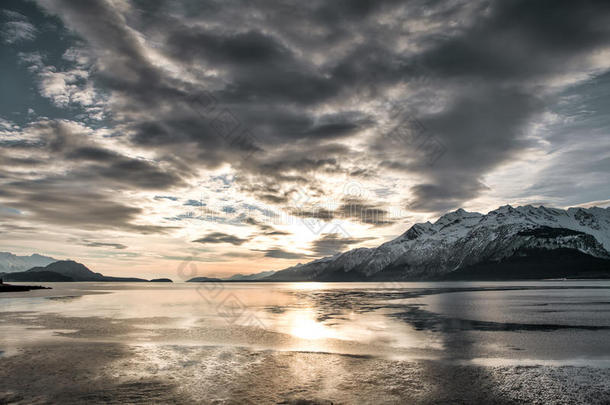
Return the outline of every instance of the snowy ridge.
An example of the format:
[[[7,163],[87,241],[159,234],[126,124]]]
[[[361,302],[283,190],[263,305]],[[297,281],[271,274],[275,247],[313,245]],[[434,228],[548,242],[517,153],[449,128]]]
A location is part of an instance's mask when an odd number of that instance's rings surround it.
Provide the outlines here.
[[[0,252],[0,273],[6,273],[24,271],[30,268],[38,266],[45,266],[54,262],[58,260],[50,257],[37,254],[33,254],[29,256],[21,256],[13,254],[9,252]]]
[[[553,208],[526,206],[513,207],[505,205],[485,215],[460,209],[446,214],[433,223],[428,222],[416,224],[400,236],[373,249],[359,248],[280,271],[268,278],[276,280],[308,280],[343,277],[347,279],[370,279],[390,271],[400,279],[432,278],[479,263],[500,261],[524,249],[571,249],[596,258],[610,259],[610,208],[571,208],[567,210]]]

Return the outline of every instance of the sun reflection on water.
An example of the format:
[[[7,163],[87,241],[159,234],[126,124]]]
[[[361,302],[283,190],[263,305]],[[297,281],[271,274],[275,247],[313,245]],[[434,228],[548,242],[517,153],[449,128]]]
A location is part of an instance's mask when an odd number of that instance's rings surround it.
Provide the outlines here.
[[[290,283],[287,287],[291,290],[322,290],[328,287],[325,285],[325,283],[315,282],[299,282],[297,283]]]
[[[315,312],[310,308],[293,312],[289,314],[290,334],[295,337],[303,339],[312,340],[331,338],[337,338],[336,334],[334,331],[315,319]]]

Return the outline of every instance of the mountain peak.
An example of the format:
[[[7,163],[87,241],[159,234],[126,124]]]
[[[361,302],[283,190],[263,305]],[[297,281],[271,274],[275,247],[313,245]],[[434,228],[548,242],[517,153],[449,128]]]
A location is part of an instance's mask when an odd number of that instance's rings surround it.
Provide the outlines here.
[[[475,217],[478,218],[482,216],[482,214],[475,212],[469,212],[463,209],[464,208],[460,208],[456,210],[445,214],[440,217],[434,224],[435,225],[439,224],[442,225],[447,225],[454,222],[458,222],[466,218],[471,218]]]
[[[93,272],[84,265],[73,260],[63,260],[57,261],[46,266],[44,268],[38,267],[31,268],[26,272],[51,271],[66,276],[70,277],[75,280],[86,281],[101,281],[104,277],[102,274]]]
[[[489,213],[490,214],[494,215],[501,214],[513,213],[517,211],[514,207],[508,204],[501,206],[494,210]]]
[[[432,225],[429,221],[425,223],[417,223],[415,224],[410,228],[400,237],[404,239],[412,240],[417,238],[424,233],[429,231],[432,229]]]

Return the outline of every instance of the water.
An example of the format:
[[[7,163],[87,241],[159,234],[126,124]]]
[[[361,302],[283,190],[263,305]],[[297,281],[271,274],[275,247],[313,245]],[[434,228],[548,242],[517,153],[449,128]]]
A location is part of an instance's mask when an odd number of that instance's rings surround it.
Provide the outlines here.
[[[50,367],[63,356],[77,356],[69,347],[95,347],[96,353],[110,350],[82,373],[98,374],[96,381],[102,381],[127,396],[137,391],[145,403],[148,395],[160,395],[146,384],[120,390],[121,385],[154,378],[155,384],[167,384],[171,400],[230,403],[259,398],[262,403],[313,398],[343,402],[401,402],[407,397],[416,402],[453,399],[458,391],[467,402],[473,393],[458,386],[446,390],[454,368],[483,384],[497,378],[487,400],[515,398],[514,385],[500,391],[496,387],[518,378],[534,381],[538,378],[574,381],[570,366],[596,371],[596,376],[604,376],[610,366],[610,281],[546,281],[542,282],[353,283],[47,283],[54,289],[4,294],[0,297],[0,364],[11,365],[11,377],[25,371],[19,365],[45,348],[44,362]],[[17,395],[21,382],[17,380],[0,383],[0,395]],[[592,381],[581,381],[580,396],[609,388]],[[92,402],[106,390],[91,395],[87,378],[78,392]],[[45,385],[43,390],[52,391],[51,384],[62,386],[62,379]],[[569,395],[549,388],[544,395]],[[383,396],[388,384],[396,388],[396,392]],[[54,398],[65,400],[63,391],[57,391]],[[424,379],[424,387],[407,385]],[[276,380],[271,389],[264,378]],[[66,381],[75,376],[66,370]],[[98,362],[108,367],[99,372]],[[87,367],[84,359],[77,367]]]

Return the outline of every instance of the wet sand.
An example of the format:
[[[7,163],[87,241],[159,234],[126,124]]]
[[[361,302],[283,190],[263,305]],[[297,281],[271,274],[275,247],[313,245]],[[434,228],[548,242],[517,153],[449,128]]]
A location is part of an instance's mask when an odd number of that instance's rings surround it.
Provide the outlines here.
[[[483,367],[459,365],[436,361],[391,361],[376,358],[325,353],[259,351],[236,347],[150,346],[130,346],[114,343],[92,343],[73,342],[42,345],[25,349],[20,354],[1,359],[0,378],[0,403],[171,403],[239,404],[308,403],[358,404],[451,403],[495,403],[499,404],[526,403],[604,404],[610,402],[610,371],[581,367]]]

